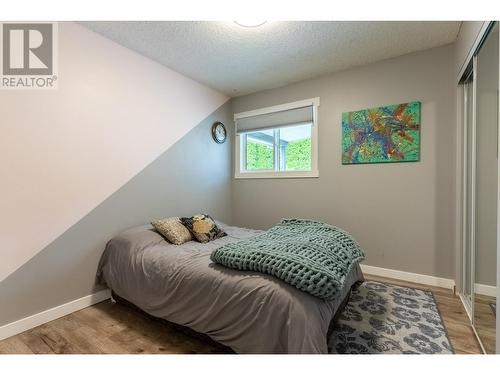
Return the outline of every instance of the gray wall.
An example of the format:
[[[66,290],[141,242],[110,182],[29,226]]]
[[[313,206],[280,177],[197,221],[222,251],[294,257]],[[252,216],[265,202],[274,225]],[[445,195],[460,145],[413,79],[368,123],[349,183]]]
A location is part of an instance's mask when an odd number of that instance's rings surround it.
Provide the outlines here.
[[[228,124],[228,131],[232,128],[232,114],[229,103],[226,103],[191,131],[156,160],[56,240],[16,271],[0,283],[0,326],[90,294],[98,290],[94,283],[97,265],[106,243],[111,237],[126,228],[150,222],[154,218],[178,215],[189,215],[202,211],[210,214],[222,221],[231,222],[230,203],[231,199],[230,166],[230,142],[220,145],[211,140],[211,126],[216,120]],[[28,227],[25,235],[29,235]]]
[[[232,202],[233,224],[258,228],[269,228],[282,217],[294,216],[316,218],[344,228],[357,238],[367,255],[365,264],[441,277],[453,278],[455,273],[454,228],[455,206],[455,95],[454,48],[448,45],[311,80],[233,99],[234,113],[319,96],[321,101],[319,112],[319,179],[249,179],[233,180],[233,198]],[[421,162],[368,165],[341,165],[341,112],[418,100],[422,102]]]

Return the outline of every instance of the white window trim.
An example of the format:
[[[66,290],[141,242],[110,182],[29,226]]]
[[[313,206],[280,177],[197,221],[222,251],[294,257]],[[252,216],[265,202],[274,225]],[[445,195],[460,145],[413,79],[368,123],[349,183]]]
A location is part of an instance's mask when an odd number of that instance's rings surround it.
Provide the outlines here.
[[[235,125],[238,119],[271,113],[281,111],[294,109],[309,106],[313,106],[313,122],[311,128],[311,171],[305,171],[243,171],[242,164],[244,162],[240,157],[240,137],[235,128],[234,135],[234,179],[285,178],[315,178],[319,177],[318,160],[318,108],[320,104],[320,97],[308,99],[249,111],[234,114]]]

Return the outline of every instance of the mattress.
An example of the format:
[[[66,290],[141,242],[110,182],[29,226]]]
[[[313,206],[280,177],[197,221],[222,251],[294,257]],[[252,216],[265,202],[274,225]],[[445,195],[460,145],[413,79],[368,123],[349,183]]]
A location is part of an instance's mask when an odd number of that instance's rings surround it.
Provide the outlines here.
[[[239,353],[327,353],[327,334],[330,322],[354,283],[363,279],[359,264],[348,274],[338,298],[330,301],[323,300],[301,291],[278,279],[261,273],[233,270],[211,262],[210,253],[215,249],[225,244],[253,237],[263,231],[228,226],[219,222],[228,236],[203,244],[193,241],[180,245],[171,245],[150,226],[142,226],[125,231],[108,242],[99,265],[98,281],[106,285],[117,294],[150,315],[187,327],[204,334]]]

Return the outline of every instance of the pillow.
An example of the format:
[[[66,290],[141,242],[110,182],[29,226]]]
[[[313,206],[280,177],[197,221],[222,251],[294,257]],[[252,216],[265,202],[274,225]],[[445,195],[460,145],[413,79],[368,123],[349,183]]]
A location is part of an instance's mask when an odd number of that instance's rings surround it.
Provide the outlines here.
[[[198,214],[191,217],[186,217],[180,218],[181,222],[186,226],[193,235],[198,242],[205,243],[220,238],[227,235],[223,230],[218,227],[213,219],[209,215],[203,214]]]
[[[178,217],[171,217],[152,221],[151,223],[157,232],[158,232],[162,235],[170,242],[176,245],[180,245],[193,239],[190,231],[183,225]]]

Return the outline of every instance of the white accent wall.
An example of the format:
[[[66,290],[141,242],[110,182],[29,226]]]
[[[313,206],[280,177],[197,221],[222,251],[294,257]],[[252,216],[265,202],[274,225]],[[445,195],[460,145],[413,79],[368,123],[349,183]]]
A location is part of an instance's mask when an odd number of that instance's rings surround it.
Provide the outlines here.
[[[228,100],[226,96],[123,47],[75,23],[59,23],[58,90],[34,90],[0,91],[0,242],[0,282],[16,270],[117,190],[224,103]]]

